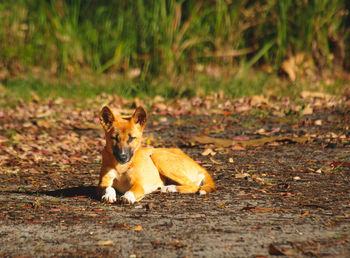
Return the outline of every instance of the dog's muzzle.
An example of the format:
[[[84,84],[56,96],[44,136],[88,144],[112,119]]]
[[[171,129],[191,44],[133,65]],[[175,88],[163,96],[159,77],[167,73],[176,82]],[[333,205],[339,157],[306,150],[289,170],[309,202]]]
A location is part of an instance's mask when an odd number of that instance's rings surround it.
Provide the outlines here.
[[[113,153],[116,159],[119,163],[124,164],[128,162],[129,162],[133,155],[131,149],[132,148],[122,148],[120,149],[116,147],[113,149]]]

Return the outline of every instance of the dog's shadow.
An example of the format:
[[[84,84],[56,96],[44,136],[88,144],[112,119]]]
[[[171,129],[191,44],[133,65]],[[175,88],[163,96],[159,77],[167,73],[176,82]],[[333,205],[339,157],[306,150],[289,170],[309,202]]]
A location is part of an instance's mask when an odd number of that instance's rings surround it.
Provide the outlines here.
[[[77,187],[67,188],[50,191],[40,191],[35,193],[39,194],[48,195],[48,196],[66,198],[88,198],[97,200],[98,199],[95,186],[79,186]]]
[[[77,186],[79,187],[75,187],[59,189],[50,191],[0,191],[0,194],[17,194],[35,196],[39,197],[37,196],[44,195],[59,198],[67,198],[71,199],[78,198],[86,198],[90,199],[99,200],[96,190],[96,186]]]

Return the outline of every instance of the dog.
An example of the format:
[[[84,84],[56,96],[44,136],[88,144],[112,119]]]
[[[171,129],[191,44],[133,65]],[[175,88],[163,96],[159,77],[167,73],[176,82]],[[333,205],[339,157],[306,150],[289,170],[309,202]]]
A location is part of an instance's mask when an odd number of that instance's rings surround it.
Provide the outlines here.
[[[142,147],[141,144],[143,131],[146,125],[147,119],[147,113],[143,107],[137,107],[132,116],[125,118],[115,115],[108,106],[104,106],[101,111],[99,116],[100,122],[105,132],[105,136],[106,144],[102,152],[102,163],[97,191],[102,200],[109,203],[113,203],[117,201],[116,189],[121,195],[121,201],[125,203],[132,204],[140,200],[146,195],[160,189],[161,192],[197,193],[206,194],[215,191],[215,185],[213,180],[209,173],[202,167],[178,148],[162,148]]]

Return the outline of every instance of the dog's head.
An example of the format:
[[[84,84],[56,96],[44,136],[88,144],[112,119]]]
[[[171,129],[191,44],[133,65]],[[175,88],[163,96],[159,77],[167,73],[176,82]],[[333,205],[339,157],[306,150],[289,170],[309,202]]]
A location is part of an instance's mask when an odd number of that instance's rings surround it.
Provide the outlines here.
[[[136,150],[140,147],[142,138],[142,133],[147,121],[147,115],[145,109],[141,107],[136,108],[134,114],[129,118],[116,117],[108,106],[105,106],[101,111],[99,116],[101,124],[105,131],[106,139],[106,145],[107,151],[111,152],[119,163],[124,164],[130,161],[134,154]]]

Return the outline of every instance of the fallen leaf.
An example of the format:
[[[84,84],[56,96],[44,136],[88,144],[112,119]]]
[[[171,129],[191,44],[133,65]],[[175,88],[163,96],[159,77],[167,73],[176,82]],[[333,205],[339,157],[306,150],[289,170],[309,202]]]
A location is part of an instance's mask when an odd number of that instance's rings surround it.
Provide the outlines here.
[[[196,215],[191,215],[188,217],[193,218],[203,218],[207,216],[204,214],[194,214]]]
[[[175,125],[183,125],[187,123],[187,122],[182,120],[178,120],[172,123]]]
[[[284,255],[289,256],[296,256],[294,255],[298,254],[298,249],[295,248],[291,249],[283,250]]]
[[[268,248],[270,250],[268,250],[270,255],[285,255],[282,251],[277,248],[274,244],[270,244]]]
[[[332,162],[329,166],[334,168],[340,166],[350,166],[350,162]]]
[[[150,146],[152,142],[152,137],[148,137],[145,142],[146,144],[146,145]]]
[[[316,125],[321,126],[322,124],[322,120],[317,120],[313,123]]]
[[[294,57],[290,57],[289,59],[283,61],[281,66],[284,72],[287,73],[288,76],[291,81],[294,82],[296,78],[296,70],[295,59]]]
[[[194,136],[193,139],[198,142],[202,144],[213,144],[218,147],[227,147],[231,146],[233,141],[228,139],[224,139],[216,138],[211,137],[202,135],[197,135],[199,136]]]
[[[42,120],[38,120],[37,122],[36,120],[36,124],[40,127],[43,127],[47,129],[48,129],[52,126],[51,125],[49,122]]]
[[[99,214],[91,213],[87,213],[84,215],[92,217],[97,217],[98,215]]]
[[[303,110],[301,113],[302,116],[307,115],[311,115],[313,112],[313,108],[309,105],[307,105]]]
[[[268,213],[276,211],[276,209],[275,208],[261,207],[256,206],[253,210],[251,210],[252,212],[257,213]]]
[[[251,97],[250,104],[253,106],[258,106],[265,103],[266,104],[268,104],[268,100],[262,95],[255,95]]]
[[[328,100],[331,98],[331,95],[325,93],[319,92],[304,91],[303,90],[300,94],[302,98],[306,99],[309,98],[316,98]]]
[[[233,139],[231,140],[238,141],[246,141],[250,139],[250,137],[246,136],[239,136],[237,137],[233,137]]]
[[[234,162],[233,158],[229,158],[228,162],[229,160],[229,163],[233,163]]]
[[[33,127],[33,123],[29,122],[25,122],[24,124],[23,122],[23,127],[26,128]]]
[[[210,159],[212,163],[219,165],[223,163],[215,160],[211,157],[208,158]]]
[[[28,225],[33,225],[40,224],[43,222],[37,221],[32,221],[25,223]]]
[[[149,203],[147,204],[146,205],[146,210],[150,210],[154,208],[154,204],[153,203]]]
[[[35,102],[39,103],[41,100],[41,98],[33,91],[31,91],[32,100]]]
[[[24,136],[18,133],[17,133],[13,135],[12,138],[14,141],[22,141],[24,138]]]
[[[250,174],[246,173],[237,173],[239,174],[235,174],[235,178],[238,179],[249,177],[250,177]]]
[[[247,212],[262,213],[268,213],[276,211],[276,209],[274,208],[262,207],[256,206],[250,207],[252,206],[248,206],[243,208],[242,207],[241,211],[245,212],[249,211]]]
[[[267,131],[263,128],[261,128],[257,130],[253,133],[257,134],[264,135],[268,135],[271,133],[265,132]]]
[[[113,225],[113,229],[116,230],[125,230],[126,228],[130,226],[130,224],[122,223],[116,223]]]
[[[239,195],[239,198],[252,198],[254,199],[258,198],[254,195],[248,194],[244,195]]]
[[[284,196],[289,197],[293,196],[292,195],[292,194],[293,193],[288,192],[284,193]]]
[[[239,144],[245,147],[250,146],[256,146],[265,145],[263,144],[279,141],[287,141],[299,143],[303,144],[309,139],[306,137],[296,137],[280,136],[277,136],[273,137],[268,137],[250,140],[244,141],[234,141],[235,144]]]
[[[182,248],[187,246],[181,242],[177,241],[173,242],[169,242],[170,245],[176,248]]]
[[[155,104],[156,103],[160,103],[164,102],[165,99],[161,96],[160,95],[156,95],[153,100]]]
[[[112,245],[114,241],[112,240],[106,240],[104,241],[99,241],[98,244],[100,246]]]
[[[82,130],[80,131],[89,130],[100,130],[103,128],[98,124],[90,123],[87,123],[83,124],[77,124],[73,126],[73,129],[76,130]],[[39,123],[38,125],[40,126]]]
[[[329,137],[334,138],[338,138],[339,136],[339,135],[333,132],[330,132],[329,135]]]
[[[68,197],[68,199],[73,199],[82,198],[86,198],[89,196],[83,195],[79,195],[81,196],[76,196]]]
[[[140,225],[137,225],[137,226],[131,229],[131,231],[142,231],[143,229],[144,228]]]
[[[58,212],[62,210],[58,208],[54,209],[52,209],[47,212]]]
[[[217,153],[215,152],[210,148],[208,148],[204,150],[201,154],[201,155],[206,156],[208,156],[210,154],[212,156],[213,156]]]
[[[269,258],[267,257],[269,256],[265,255],[258,254],[253,257],[257,258]]]
[[[236,105],[235,107],[235,111],[238,113],[242,113],[248,111],[252,108],[251,105],[245,104],[239,104],[241,105]]]
[[[305,212],[302,214],[300,215],[303,217],[309,215],[309,212],[305,211],[307,212]]]
[[[141,73],[141,72],[140,68],[134,68],[136,69],[131,69],[127,72],[127,76],[132,79],[138,77]]]
[[[230,149],[233,150],[239,151],[246,150],[245,148],[239,145],[235,145]]]
[[[160,122],[164,123],[168,121],[167,117],[161,117],[159,118],[159,122]]]

